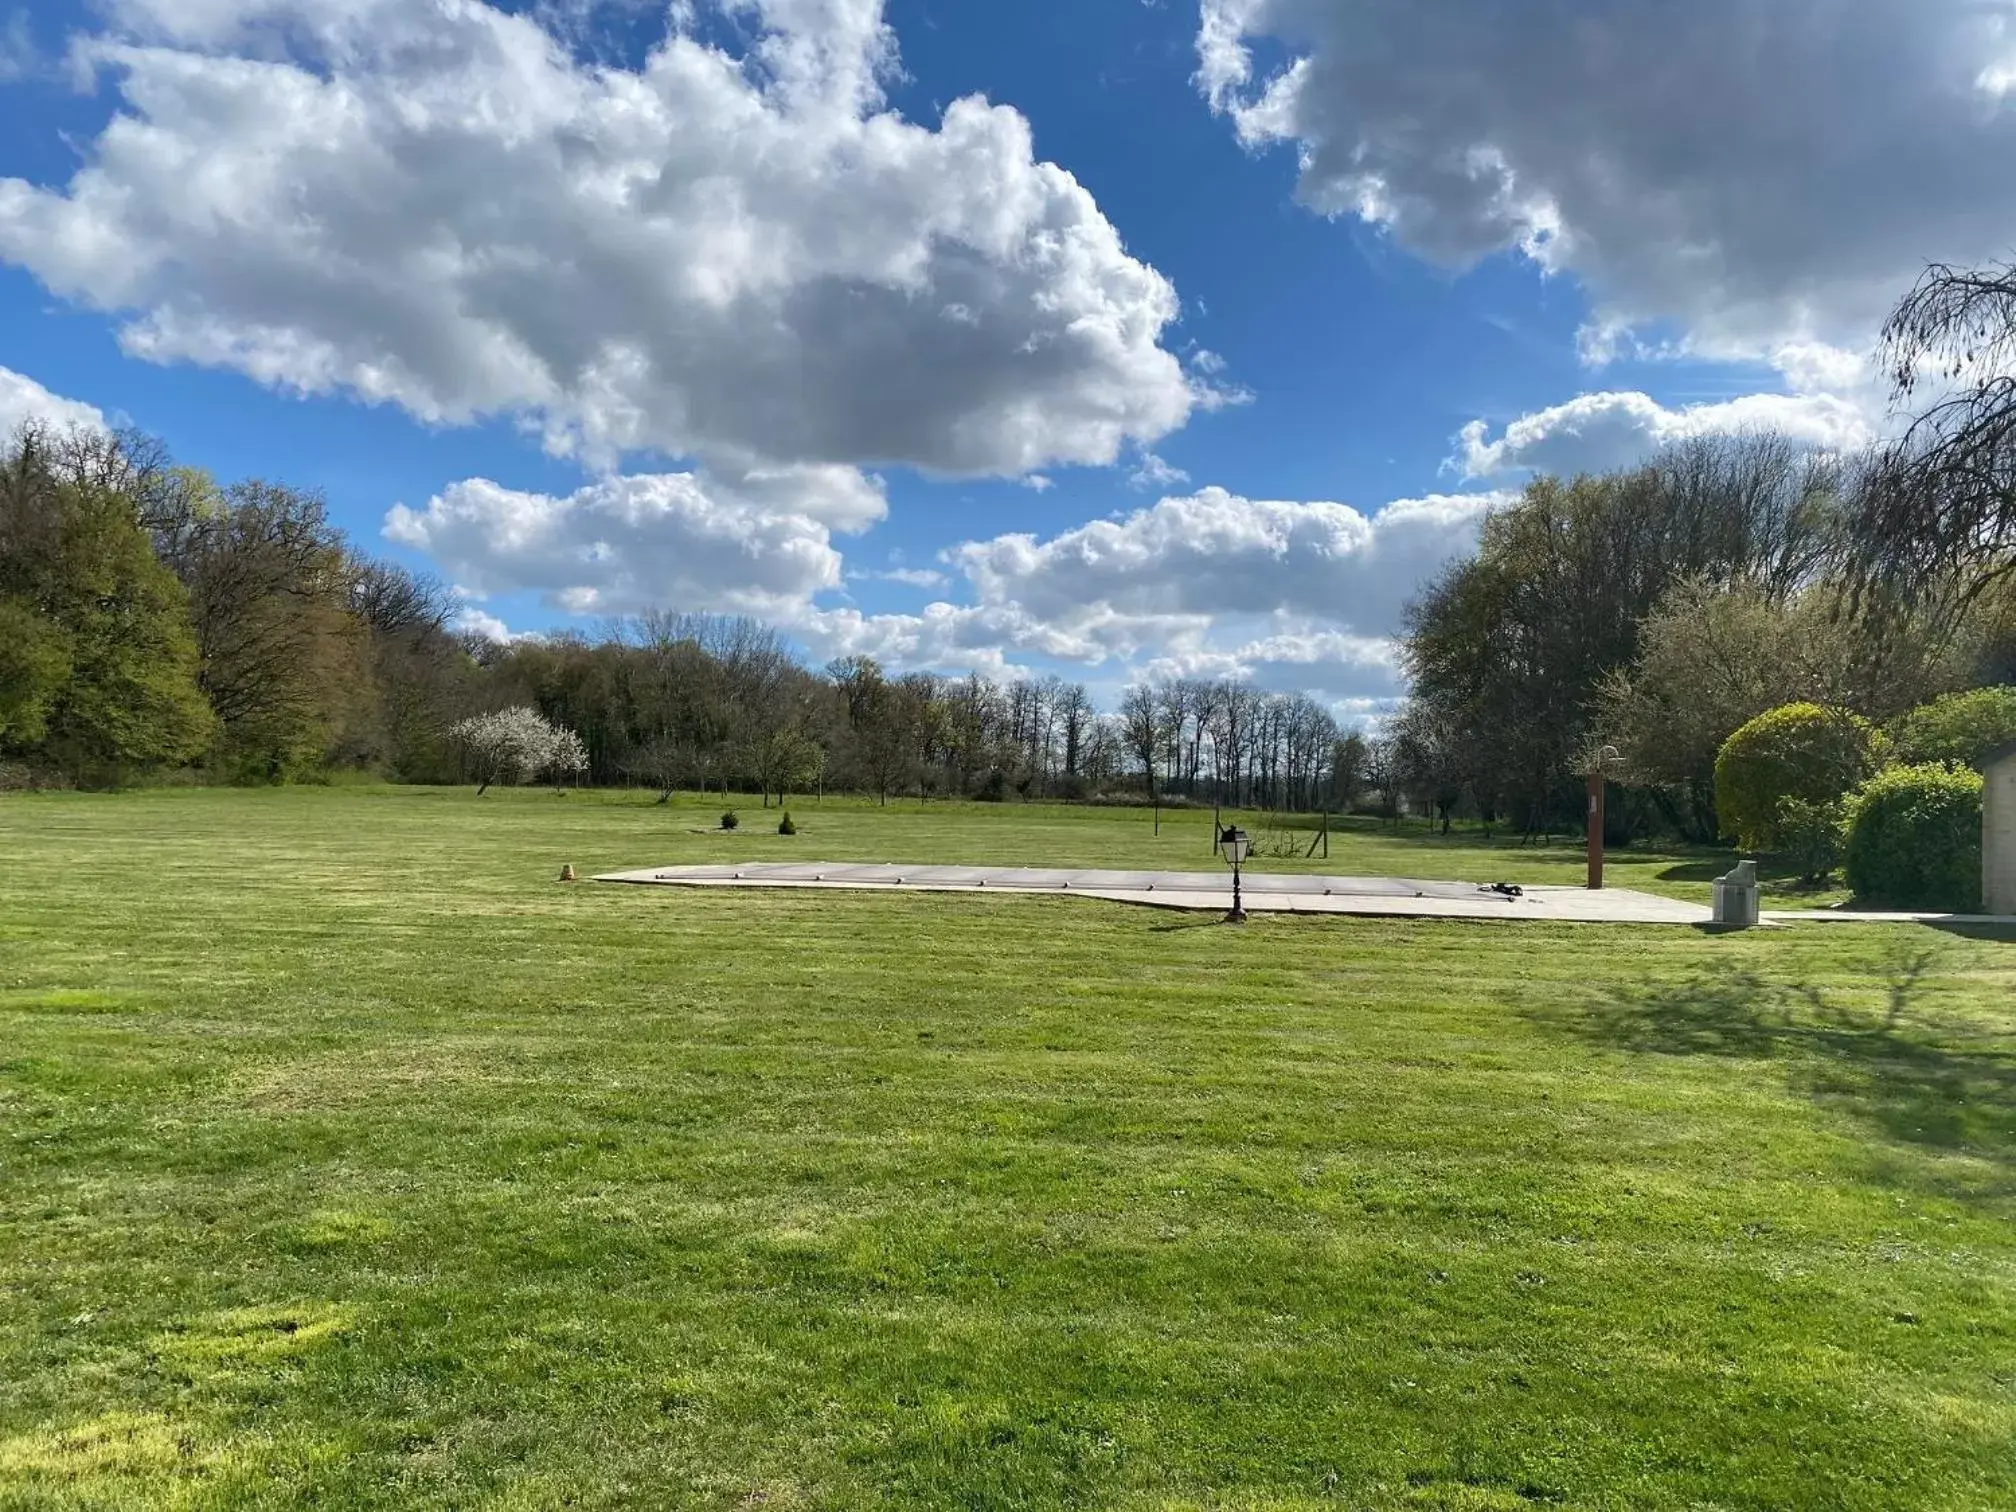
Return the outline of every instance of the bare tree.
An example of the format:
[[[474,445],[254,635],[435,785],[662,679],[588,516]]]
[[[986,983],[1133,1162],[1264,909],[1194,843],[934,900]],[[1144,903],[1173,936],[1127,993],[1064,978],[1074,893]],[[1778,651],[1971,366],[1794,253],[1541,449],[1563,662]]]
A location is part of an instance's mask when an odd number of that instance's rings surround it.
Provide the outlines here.
[[[1096,711],[1089,693],[1084,684],[1059,682],[1051,689],[1051,703],[1063,743],[1063,774],[1068,779],[1081,777],[1086,746],[1096,718]]]
[[[1370,753],[1367,741],[1361,733],[1354,731],[1333,742],[1328,789],[1330,801],[1348,813],[1367,784],[1367,773]]]
[[[1386,822],[1397,825],[1404,778],[1397,743],[1391,736],[1382,734],[1368,741],[1365,750],[1364,775],[1367,785],[1378,797],[1380,814]]]
[[[1131,755],[1139,762],[1144,773],[1147,793],[1152,802],[1158,798],[1156,765],[1164,750],[1164,699],[1150,685],[1140,684],[1128,690],[1122,701],[1120,715],[1123,738]]]
[[[1900,442],[1881,451],[1865,469],[1850,517],[1848,574],[1859,595],[1890,594],[1913,606],[1944,589],[1952,590],[1955,608],[1963,608],[1995,583],[2016,572],[2016,262],[1969,270],[1934,264],[1900,304],[1883,330],[1881,350],[1900,406],[1930,391],[1936,395]]]
[[[890,791],[905,786],[905,778],[916,773],[919,758],[920,714],[915,697],[902,685],[880,680],[878,670],[876,680],[861,687],[861,752],[863,765],[882,804],[886,806]]]
[[[1252,688],[1236,681],[1226,680],[1216,685],[1212,694],[1212,732],[1214,736],[1214,778],[1218,781],[1224,801],[1235,806],[1240,802],[1243,782],[1249,763],[1254,726],[1259,714],[1259,698]]]

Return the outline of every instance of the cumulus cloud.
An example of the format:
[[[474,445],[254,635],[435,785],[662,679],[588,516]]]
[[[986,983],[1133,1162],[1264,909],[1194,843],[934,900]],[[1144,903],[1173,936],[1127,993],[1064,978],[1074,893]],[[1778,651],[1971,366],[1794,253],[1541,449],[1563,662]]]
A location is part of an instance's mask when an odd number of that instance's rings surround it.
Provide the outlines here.
[[[1303,689],[1372,710],[1399,696],[1397,634],[1404,604],[1427,575],[1472,548],[1483,517],[1505,494],[1447,495],[1395,502],[1372,516],[1339,503],[1255,501],[1212,487],[1192,496],[1168,498],[1117,521],[1095,521],[1046,539],[1018,533],[954,547],[943,558],[963,579],[968,603],[934,602],[913,615],[807,607],[791,627],[820,656],[868,654],[892,666],[1011,672],[1021,657],[1063,661],[1108,674],[1238,676],[1267,687]]]
[[[930,590],[939,590],[949,585],[950,580],[944,573],[930,569],[898,567],[882,571],[853,573],[847,574],[852,581],[881,581]]]
[[[1864,408],[1836,395],[1749,395],[1725,402],[1667,408],[1640,392],[1593,393],[1520,418],[1494,436],[1484,420],[1472,421],[1459,435],[1459,452],[1449,465],[1468,479],[1492,478],[1520,471],[1568,476],[1630,467],[1669,445],[1694,438],[1776,432],[1798,445],[1824,451],[1848,451],[1868,443],[1874,434]]]
[[[1341,708],[1349,704],[1352,716],[1376,712],[1398,702],[1404,695],[1405,684],[1399,642],[1393,637],[1367,636],[1306,626],[1233,641],[1225,646],[1195,648],[1152,659],[1140,671],[1149,681],[1166,677],[1199,677],[1245,681],[1259,687],[1303,691]]]
[[[451,628],[462,634],[472,635],[495,644],[507,644],[525,637],[514,633],[503,619],[473,606],[466,606],[453,617]]]
[[[1599,338],[1650,320],[1678,321],[1697,355],[1771,357],[1818,343],[1857,351],[1927,259],[1975,262],[2006,254],[2016,237],[2016,12],[2005,0],[1618,0],[1598,5],[1480,5],[1457,0],[1202,0],[1198,83],[1249,144],[1293,142],[1301,155],[1300,198],[1323,214],[1362,216],[1420,255],[1456,267],[1511,248],[1580,277],[1594,296]],[[1270,72],[1256,62],[1256,43],[1286,59]]]
[[[689,473],[606,478],[565,497],[515,491],[478,478],[453,485],[421,510],[394,508],[384,526],[388,539],[426,553],[470,596],[535,591],[562,612],[606,615],[656,606],[759,613],[782,625],[815,656],[869,654],[893,668],[1010,673],[1035,658],[1088,668],[1250,677],[1261,686],[1305,688],[1336,699],[1389,699],[1398,693],[1397,634],[1403,605],[1427,575],[1473,547],[1483,516],[1510,495],[1486,492],[1401,500],[1370,516],[1342,503],[1249,500],[1215,487],[1044,538],[1018,533],[964,543],[940,554],[944,570],[904,567],[844,573],[833,533],[860,529],[881,514],[882,497],[874,481],[840,468],[795,477],[731,478]],[[914,613],[872,613],[820,603],[827,591],[870,579],[947,594]],[[479,634],[508,634],[492,616],[472,609],[464,623]]]
[[[1105,464],[1227,398],[1160,344],[1180,305],[1167,279],[1130,255],[1088,192],[1060,167],[1036,160],[1026,119],[974,96],[952,103],[934,127],[902,120],[883,101],[897,52],[879,0],[712,0],[670,7],[668,33],[638,69],[587,63],[535,19],[470,0],[109,0],[104,32],[73,40],[73,56],[115,83],[121,105],[66,186],[0,179],[0,258],[24,266],[57,294],[121,315],[124,347],[142,357],[231,368],[283,389],[396,403],[430,423],[504,415],[599,463],[638,448],[744,467],[752,462],[901,462],[946,472],[1018,475],[1050,462]],[[743,35],[738,52],[709,38]]]
[[[868,655],[888,667],[963,672],[971,670],[997,676],[1014,672],[1010,652],[1043,652],[1042,629],[1014,611],[933,602],[916,614],[865,614],[855,608],[809,609],[790,628],[821,657]]]
[[[0,439],[11,437],[23,424],[36,423],[51,425],[60,429],[76,426],[101,430],[107,427],[104,415],[94,406],[54,394],[33,379],[0,366]]]
[[[1171,464],[1152,451],[1144,451],[1129,476],[1129,486],[1142,490],[1173,487],[1188,483],[1192,480],[1188,472]]]
[[[1095,521],[1044,541],[1023,533],[955,547],[947,557],[969,579],[981,604],[1014,607],[1047,626],[1110,641],[1128,627],[1203,624],[1228,617],[1285,615],[1314,618],[1369,636],[1387,635],[1399,627],[1401,610],[1426,576],[1473,547],[1483,517],[1504,494],[1444,495],[1395,502],[1370,517],[1343,503],[1248,500],[1216,487],[1191,496],[1166,498],[1119,521]],[[1127,651],[1152,643],[1148,635],[1127,635]]]
[[[420,510],[396,505],[383,525],[385,538],[426,554],[473,595],[537,590],[550,606],[574,614],[622,613],[668,605],[699,611],[747,612],[789,619],[801,614],[814,595],[841,583],[841,557],[830,541],[833,530],[858,530],[881,516],[885,507],[878,484],[847,468],[772,470],[728,479],[693,473],[621,476],[598,480],[565,497],[511,490],[483,478],[454,483]],[[779,505],[787,493],[795,507]]]

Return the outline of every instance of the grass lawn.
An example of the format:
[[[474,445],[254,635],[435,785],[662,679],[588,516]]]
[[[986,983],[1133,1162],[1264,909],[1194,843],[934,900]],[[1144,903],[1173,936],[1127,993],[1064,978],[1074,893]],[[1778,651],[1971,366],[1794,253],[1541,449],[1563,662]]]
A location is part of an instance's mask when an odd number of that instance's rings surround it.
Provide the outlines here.
[[[337,789],[0,798],[0,1508],[357,1507],[2006,1508],[2016,1497],[2016,942],[1905,926],[1814,926],[1720,938],[1688,930],[1264,918],[1232,931],[1195,917],[1066,899],[558,887],[555,874],[737,856],[1210,867],[1208,815],[1172,817],[1158,843],[1144,811],[794,803],[795,841],[745,802],[736,836],[695,835],[722,804],[652,807],[648,796]],[[1328,871],[1575,880],[1579,854],[1358,828],[1337,837]],[[1648,854],[1620,861],[1617,882],[1701,899],[1722,857]]]

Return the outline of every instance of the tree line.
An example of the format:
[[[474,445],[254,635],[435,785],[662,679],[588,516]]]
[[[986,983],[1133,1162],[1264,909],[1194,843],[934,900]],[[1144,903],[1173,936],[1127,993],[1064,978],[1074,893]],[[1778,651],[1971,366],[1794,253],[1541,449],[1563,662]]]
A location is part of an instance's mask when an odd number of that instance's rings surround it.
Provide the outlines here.
[[[1626,801],[1612,805],[1614,840],[1662,829],[1705,842],[1729,831],[1716,803],[1716,757],[1732,734],[1769,709],[1807,702],[1890,726],[1944,693],[2016,682],[2016,266],[1966,272],[1935,267],[1898,310],[1883,338],[1901,404],[1936,384],[1936,395],[1897,441],[1853,457],[1814,455],[1770,434],[1685,442],[1640,468],[1570,480],[1540,478],[1484,524],[1479,551],[1430,580],[1409,610],[1405,654],[1412,694],[1391,728],[1395,757],[1411,801],[1446,815],[1464,811],[1534,833],[1580,826],[1584,773],[1604,746],[1618,749]]]
[[[221,487],[199,470],[173,465],[160,445],[138,435],[28,427],[0,451],[0,756],[12,774],[103,786],[161,770],[195,767],[216,780],[284,782],[351,765],[418,777],[440,770],[444,721],[475,698],[479,673],[466,642],[447,629],[454,602],[438,585],[353,550],[314,494],[254,480]]]
[[[1286,808],[1346,801],[1361,737],[1341,732],[1333,717],[1306,695],[1264,693],[1229,680],[1174,679],[1130,689],[1116,713],[1101,713],[1086,685],[1054,676],[1003,681],[980,674],[890,673],[869,656],[842,657],[815,671],[799,662],[780,632],[753,619],[663,612],[613,620],[596,636],[574,634],[473,649],[489,699],[523,706],[582,738],[588,782],[649,785],[667,799],[679,791],[758,792],[768,799],[830,788],[890,798],[1181,798]]]
[[[1365,747],[1307,695],[1263,693],[1235,682],[1179,678],[1132,690],[1119,711],[1102,714],[1084,685],[1054,676],[1019,680],[890,673],[860,655],[808,669],[778,630],[749,618],[656,611],[607,623],[595,634],[568,633],[500,645],[454,631],[456,599],[439,584],[356,550],[314,494],[257,479],[223,486],[140,435],[27,427],[0,454],[0,757],[10,781],[108,785],[175,769],[239,784],[314,780],[349,769],[411,782],[512,780],[551,769],[594,784],[784,794],[824,786],[879,795],[1076,798],[1122,792],[1293,807],[1353,797]],[[538,723],[505,715],[529,709],[559,734],[532,739]]]
[[[106,785],[172,769],[235,783],[316,780],[349,769],[419,783],[472,777],[468,720],[526,708],[567,736],[565,769],[589,783],[788,794],[825,786],[881,796],[1080,797],[1116,793],[1295,809],[1371,807],[1477,818],[1540,833],[1579,825],[1583,768],[1606,745],[1624,754],[1616,839],[1660,829],[1703,840],[1718,836],[1714,760],[1730,734],[1763,711],[1802,700],[1888,724],[1944,692],[2016,681],[2016,268],[1932,269],[1885,329],[1884,348],[1900,401],[1920,402],[1919,417],[1896,442],[1855,457],[1817,455],[1771,435],[1687,442],[1640,467],[1600,476],[1537,479],[1484,523],[1479,551],[1432,577],[1409,609],[1403,652],[1411,693],[1396,718],[1348,733],[1312,698],[1197,677],[1139,685],[1103,713],[1080,682],[889,672],[864,656],[808,668],[777,629],[747,618],[655,612],[575,633],[497,645],[455,631],[456,598],[436,582],[360,552],[330,521],[318,495],[257,479],[222,486],[140,435],[28,427],[0,451],[0,781]]]

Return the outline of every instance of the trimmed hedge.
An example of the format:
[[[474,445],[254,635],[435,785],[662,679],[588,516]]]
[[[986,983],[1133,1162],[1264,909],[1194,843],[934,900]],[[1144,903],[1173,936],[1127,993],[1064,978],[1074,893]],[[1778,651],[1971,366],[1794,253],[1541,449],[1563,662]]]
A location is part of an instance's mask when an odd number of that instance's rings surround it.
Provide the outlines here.
[[[1887,747],[1882,736],[1864,719],[1850,711],[1797,702],[1764,713],[1738,729],[1722,746],[1715,768],[1717,813],[1723,834],[1746,849],[1767,852],[1780,849],[1784,841],[1779,828],[1780,802],[1788,798],[1815,805],[1832,804],[1853,791],[1880,768]]]
[[[1845,868],[1847,881],[1858,896],[1894,905],[1966,912],[1979,908],[1982,875],[1982,777],[1973,771],[1933,764],[1891,768],[1869,781],[1851,802]]]

